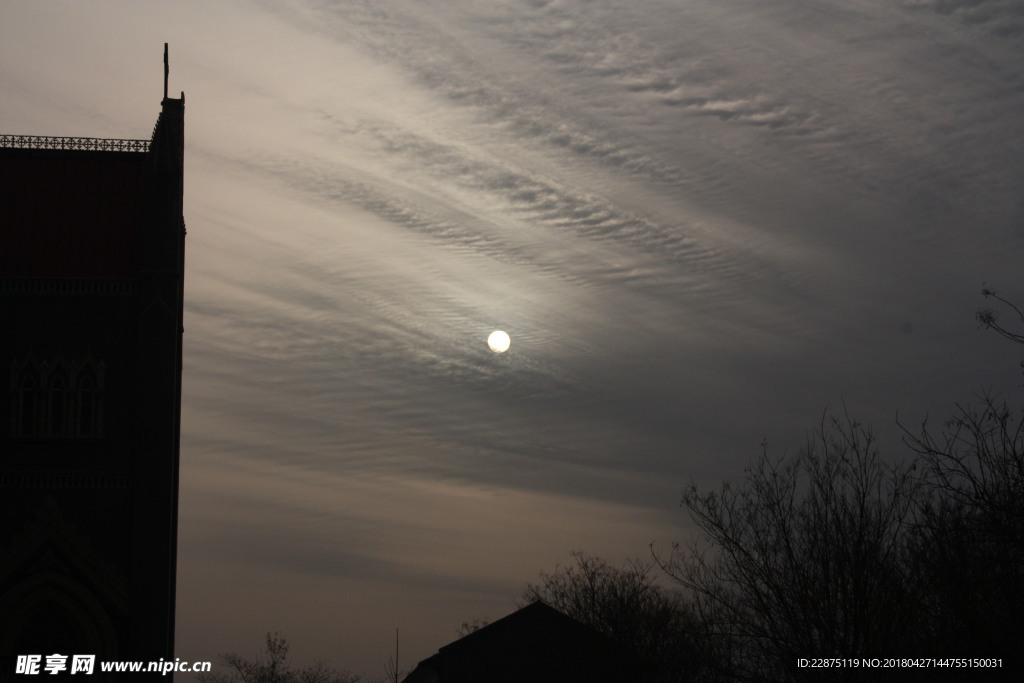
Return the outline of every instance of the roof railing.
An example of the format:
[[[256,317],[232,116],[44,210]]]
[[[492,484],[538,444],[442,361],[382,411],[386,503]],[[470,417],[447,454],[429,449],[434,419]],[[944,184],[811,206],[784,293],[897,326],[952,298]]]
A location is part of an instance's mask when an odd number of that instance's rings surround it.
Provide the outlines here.
[[[7,135],[0,135],[0,148],[63,150],[109,151],[124,152],[149,152],[150,139],[116,139],[52,136]]]

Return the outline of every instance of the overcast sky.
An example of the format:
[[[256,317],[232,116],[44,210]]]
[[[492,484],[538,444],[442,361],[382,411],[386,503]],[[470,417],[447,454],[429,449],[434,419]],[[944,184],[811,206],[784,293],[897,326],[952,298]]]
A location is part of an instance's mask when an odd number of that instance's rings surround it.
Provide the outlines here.
[[[980,389],[1019,393],[1021,349],[975,327],[983,282],[1024,301],[1024,2],[1017,0],[392,1],[4,2],[0,5],[0,133],[148,138],[160,108],[163,42],[170,43],[170,93],[186,96],[186,286],[176,655],[207,660],[230,649],[253,656],[267,630],[282,631],[300,662],[323,657],[338,666],[381,676],[399,627],[404,669],[451,641],[463,620],[503,617],[527,582],[581,548],[617,563],[692,533],[678,500],[683,487],[738,479],[765,439],[775,453],[795,450],[828,405],[874,425],[890,458],[904,458],[893,420],[939,419]],[[499,356],[485,342],[494,328],[509,332],[512,348]]]

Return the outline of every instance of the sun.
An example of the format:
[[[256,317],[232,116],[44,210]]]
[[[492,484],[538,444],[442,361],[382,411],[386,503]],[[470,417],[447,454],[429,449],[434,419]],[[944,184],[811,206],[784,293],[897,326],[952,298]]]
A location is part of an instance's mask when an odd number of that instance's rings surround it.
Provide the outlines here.
[[[503,353],[508,350],[510,343],[510,337],[506,332],[499,330],[495,330],[488,337],[487,342],[490,349],[496,353]]]

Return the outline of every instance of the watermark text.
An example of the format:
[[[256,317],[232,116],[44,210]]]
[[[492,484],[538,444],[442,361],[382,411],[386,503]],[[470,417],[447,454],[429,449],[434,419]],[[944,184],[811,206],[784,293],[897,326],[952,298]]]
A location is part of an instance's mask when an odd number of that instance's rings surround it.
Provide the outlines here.
[[[55,675],[63,673],[87,676],[92,675],[97,671],[104,673],[159,673],[164,676],[173,673],[198,673],[211,671],[211,661],[182,661],[179,657],[173,660],[145,661],[98,661],[95,654],[68,654],[54,653],[45,655],[39,654],[17,655],[14,674],[27,676],[38,675]]]

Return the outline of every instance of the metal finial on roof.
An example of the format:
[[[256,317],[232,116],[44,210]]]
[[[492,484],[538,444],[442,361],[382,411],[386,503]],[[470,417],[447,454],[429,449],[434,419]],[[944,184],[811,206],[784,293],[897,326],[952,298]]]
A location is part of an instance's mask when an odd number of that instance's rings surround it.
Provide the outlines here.
[[[168,43],[165,42],[164,47],[164,54],[163,58],[164,66],[164,86],[163,99],[166,100],[168,96],[168,82],[169,70],[168,47]]]

